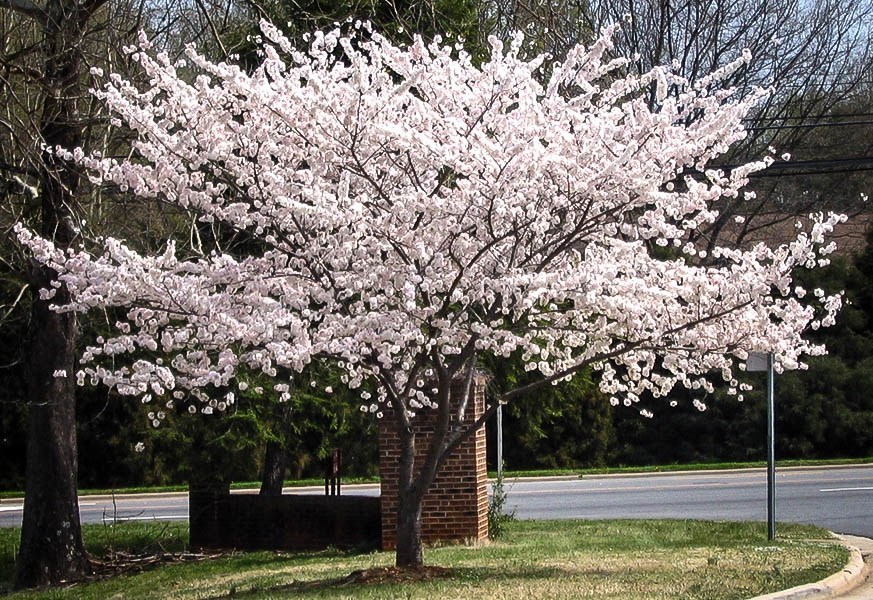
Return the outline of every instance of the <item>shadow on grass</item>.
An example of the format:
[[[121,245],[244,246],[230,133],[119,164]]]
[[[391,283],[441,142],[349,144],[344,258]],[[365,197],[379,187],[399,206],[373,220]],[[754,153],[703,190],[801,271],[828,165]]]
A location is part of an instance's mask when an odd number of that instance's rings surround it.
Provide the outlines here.
[[[237,598],[256,597],[267,594],[297,593],[334,590],[348,592],[356,587],[367,587],[377,590],[383,586],[417,584],[425,584],[439,581],[451,583],[464,584],[511,579],[517,582],[545,580],[574,576],[585,575],[592,577],[609,577],[612,573],[606,570],[592,570],[584,571],[554,567],[529,566],[518,568],[478,567],[474,568],[449,568],[434,566],[415,568],[380,567],[355,571],[344,577],[292,582],[271,586],[255,586],[244,590],[232,587],[225,593],[209,597],[207,600],[219,600],[225,598]]]

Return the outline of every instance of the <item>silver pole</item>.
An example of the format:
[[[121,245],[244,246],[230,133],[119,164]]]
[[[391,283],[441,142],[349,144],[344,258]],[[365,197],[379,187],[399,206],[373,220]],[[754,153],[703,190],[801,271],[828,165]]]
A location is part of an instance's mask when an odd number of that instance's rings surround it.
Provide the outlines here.
[[[768,502],[768,540],[774,540],[776,536],[775,517],[775,431],[774,396],[774,385],[773,352],[767,353],[767,397],[768,415],[767,426],[768,464],[767,468]]]
[[[503,430],[502,407],[502,403],[499,403],[497,410],[497,468],[498,478],[501,479],[503,474]]]

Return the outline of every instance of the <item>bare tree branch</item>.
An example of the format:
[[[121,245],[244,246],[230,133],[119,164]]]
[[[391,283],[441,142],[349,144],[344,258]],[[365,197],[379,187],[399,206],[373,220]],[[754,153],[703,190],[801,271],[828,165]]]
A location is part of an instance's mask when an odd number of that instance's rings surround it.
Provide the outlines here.
[[[0,0],[0,8],[5,8],[16,12],[26,16],[42,24],[46,23],[47,15],[43,8],[29,0]]]

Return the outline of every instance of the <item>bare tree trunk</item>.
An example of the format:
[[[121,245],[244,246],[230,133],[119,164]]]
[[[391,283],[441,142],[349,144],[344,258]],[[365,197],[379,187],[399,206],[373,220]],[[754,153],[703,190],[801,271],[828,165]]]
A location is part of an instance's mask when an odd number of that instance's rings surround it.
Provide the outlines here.
[[[287,464],[287,452],[284,445],[280,442],[276,441],[269,441],[266,445],[263,470],[262,482],[259,494],[265,496],[281,496]]]
[[[293,434],[291,423],[292,414],[291,407],[288,403],[281,403],[272,406],[270,423],[276,438],[267,442],[265,452],[260,495],[275,496],[281,495],[289,460],[288,448]]]
[[[415,448],[415,435],[411,428],[400,432],[401,453],[400,458],[399,487],[398,492],[399,498],[395,563],[397,567],[423,567],[422,536],[422,504],[424,496],[424,492],[433,480],[427,481],[423,491],[421,477],[414,478]]]
[[[47,302],[36,299],[33,304],[28,356],[29,365],[27,391],[30,399],[24,510],[20,550],[16,561],[15,588],[61,583],[79,578],[91,571],[82,540],[77,495],[77,459],[74,385],[72,374],[76,334],[76,320],[72,314],[58,314],[48,310]],[[53,377],[55,371],[66,371],[68,377]]]
[[[422,499],[413,494],[401,492],[397,524],[396,567],[412,568],[423,566],[422,537]]]
[[[90,568],[82,539],[77,496],[77,460],[74,374],[77,338],[77,319],[73,313],[56,313],[49,308],[52,302],[63,304],[68,299],[62,286],[53,300],[40,299],[39,290],[48,287],[55,274],[45,267],[33,266],[30,271],[30,283],[33,296],[27,355],[29,422],[24,510],[20,549],[16,563],[15,588],[59,583],[76,579],[89,572]],[[66,0],[50,0],[43,8],[20,1],[42,28],[45,57],[41,82],[44,87],[44,97],[39,122],[39,133],[46,148],[82,146],[83,133],[78,104],[83,92],[82,82],[84,66],[81,47],[87,22],[104,0],[77,2]],[[63,248],[69,247],[78,234],[73,220],[80,179],[76,167],[57,158],[50,152],[44,152],[38,168],[41,209],[40,234]]]

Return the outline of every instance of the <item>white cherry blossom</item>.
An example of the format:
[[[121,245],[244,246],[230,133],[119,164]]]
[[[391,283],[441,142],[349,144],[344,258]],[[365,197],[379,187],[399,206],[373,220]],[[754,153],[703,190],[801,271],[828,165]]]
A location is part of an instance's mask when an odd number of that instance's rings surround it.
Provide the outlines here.
[[[705,166],[744,134],[740,120],[763,92],[737,99],[716,84],[750,59],[748,54],[693,87],[663,68],[641,76],[618,77],[624,60],[608,59],[611,30],[589,48],[577,47],[543,79],[542,58],[526,61],[517,56],[520,38],[507,46],[493,39],[491,60],[476,68],[465,53],[420,41],[397,48],[375,33],[370,42],[317,33],[307,54],[297,50],[274,27],[264,23],[263,64],[251,74],[227,63],[212,63],[189,48],[186,64],[196,72],[184,79],[164,54],[150,55],[147,39],[131,51],[150,78],[147,90],[112,75],[97,95],[139,134],[133,159],[118,160],[84,155],[79,149],[56,149],[89,168],[95,181],[194,211],[203,221],[220,221],[258,241],[259,252],[241,256],[218,252],[185,261],[172,241],[161,255],[144,256],[120,240],[104,239],[101,252],[61,252],[21,228],[18,233],[40,260],[55,266],[74,301],[58,310],[130,306],[115,336],[89,347],[82,358],[84,373],[125,393],[166,395],[176,389],[199,389],[207,401],[212,388],[247,387],[235,378],[243,366],[273,376],[281,369],[298,372],[316,356],[338,358],[352,388],[370,379],[385,387],[381,399],[402,403],[415,396],[424,368],[464,365],[471,354],[524,355],[529,368],[553,379],[589,363],[602,370],[602,388],[612,394],[668,393],[676,383],[688,386],[712,370],[732,381],[731,364],[752,349],[773,349],[782,368],[802,368],[802,356],[823,351],[800,337],[804,329],[832,323],[840,297],[822,298],[822,316],[797,301],[806,291],[790,285],[794,266],[815,267],[832,248],[824,239],[840,217],[817,214],[790,245],[745,249],[715,248],[710,260],[685,241],[689,232],[716,219],[712,201],[739,193],[749,174],[770,164],[771,156],[723,174]],[[168,355],[165,365],[141,357],[118,369],[121,355]],[[645,97],[649,84],[658,89],[659,110],[649,110]],[[660,259],[652,247],[681,249]],[[691,167],[707,174],[703,179],[685,174]]]
[[[375,32],[352,39],[338,33],[314,34],[308,50],[300,50],[265,22],[262,64],[250,72],[226,62],[213,63],[189,48],[184,66],[151,51],[146,38],[129,51],[148,77],[143,88],[112,74],[96,95],[137,134],[129,158],[89,156],[77,149],[54,149],[87,169],[94,182],[196,214],[204,223],[219,222],[247,241],[245,254],[216,249],[207,255],[181,249],[172,241],[157,255],[143,254],[121,239],[92,240],[87,249],[63,251],[19,226],[16,232],[38,260],[52,266],[73,300],[56,310],[84,311],[112,306],[128,309],[114,335],[93,341],[82,356],[77,382],[99,381],[123,394],[159,399],[194,397],[205,414],[228,406],[254,370],[283,381],[272,389],[281,400],[288,400],[288,378],[315,359],[333,360],[351,388],[364,386],[361,409],[382,416],[391,407],[400,432],[422,410],[447,407],[450,381],[476,367],[478,356],[519,357],[547,383],[569,378],[582,366],[593,365],[613,403],[634,403],[646,392],[664,399],[676,385],[711,392],[713,374],[736,388],[735,367],[751,351],[773,351],[778,369],[804,368],[803,357],[825,352],[802,336],[807,329],[831,325],[842,299],[814,289],[815,307],[799,301],[807,292],[791,280],[795,267],[819,267],[834,248],[825,239],[843,216],[815,215],[798,224],[795,240],[775,247],[713,248],[708,255],[688,242],[691,233],[717,219],[716,200],[742,195],[748,176],[772,163],[772,156],[724,172],[708,166],[745,134],[741,120],[766,91],[739,98],[720,84],[751,58],[747,54],[692,86],[664,67],[640,76],[625,74],[625,60],[611,57],[611,28],[589,48],[578,46],[559,64],[519,58],[520,37],[507,44],[492,38],[490,58],[478,67],[465,52],[418,39],[408,48],[393,45]],[[444,445],[432,447],[432,465],[471,429],[447,425]],[[650,109],[649,90],[655,90],[658,108]],[[507,393],[506,400],[531,390],[531,386]],[[407,481],[400,493],[420,490]]]

